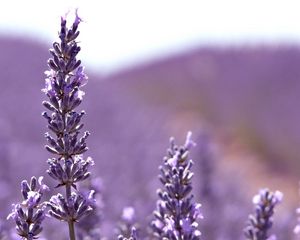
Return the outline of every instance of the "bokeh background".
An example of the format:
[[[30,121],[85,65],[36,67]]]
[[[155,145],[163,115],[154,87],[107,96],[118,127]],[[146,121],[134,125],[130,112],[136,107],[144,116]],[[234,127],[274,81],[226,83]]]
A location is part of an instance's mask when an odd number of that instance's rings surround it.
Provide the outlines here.
[[[95,161],[94,175],[103,178],[103,232],[108,236],[112,235],[114,225],[125,206],[134,206],[141,224],[146,226],[155,207],[158,168],[167,149],[169,136],[175,136],[178,143],[183,143],[187,131],[191,130],[197,145],[191,155],[195,163],[194,187],[196,200],[203,204],[204,219],[202,223],[203,233],[209,239],[242,239],[242,229],[248,215],[252,210],[251,198],[262,186],[281,191],[285,194],[284,202],[279,208],[274,229],[282,239],[294,239],[293,228],[298,221],[295,211],[299,201],[298,193],[300,144],[300,17],[299,12],[300,4],[296,1],[144,1],[33,1],[10,1],[1,3],[0,14],[0,107],[1,111],[0,118],[0,217],[6,229],[12,226],[4,220],[10,210],[10,204],[20,200],[19,187],[21,181],[35,175],[46,175],[48,153],[44,150],[46,123],[41,116],[43,109],[41,102],[45,98],[41,90],[44,86],[44,72],[47,68],[48,50],[57,38],[61,16],[70,11],[69,18],[74,18],[73,9],[79,7],[78,13],[82,18],[80,42],[82,49],[80,55],[89,77],[84,103],[80,106],[86,111],[85,126],[92,134],[88,142],[90,149],[89,154]],[[50,186],[53,180],[46,177]]]

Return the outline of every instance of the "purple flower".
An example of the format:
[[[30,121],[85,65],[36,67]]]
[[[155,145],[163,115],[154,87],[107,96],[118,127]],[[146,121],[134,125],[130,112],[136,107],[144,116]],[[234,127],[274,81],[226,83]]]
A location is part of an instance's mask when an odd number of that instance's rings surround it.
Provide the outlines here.
[[[39,202],[40,200],[40,194],[37,192],[33,191],[29,191],[28,194],[28,196],[26,200],[22,202],[22,205],[26,205],[31,208],[35,207]]]
[[[85,197],[80,194],[81,193],[72,192],[71,196],[67,199],[64,198],[62,194],[58,194],[51,197],[50,202],[49,200],[48,205],[50,208],[49,213],[52,217],[56,218],[61,221],[65,221],[67,222],[72,221],[76,222],[91,211],[92,211],[92,207],[90,203],[90,199],[83,198]]]
[[[40,177],[38,180],[33,176],[29,184],[25,179],[21,184],[21,191],[24,199],[21,204],[19,203],[13,205],[12,212],[8,215],[7,219],[13,219],[16,224],[16,228],[18,235],[26,239],[33,239],[37,238],[38,234],[40,234],[42,230],[41,224],[45,217],[45,203],[41,202],[42,197],[44,192],[50,190],[42,181],[44,177]]]
[[[68,28],[66,16],[61,18],[61,22],[59,36],[60,42],[53,42],[53,49],[50,49],[51,58],[48,61],[49,70],[45,72],[47,76],[43,92],[45,92],[49,100],[42,103],[51,114],[45,111],[42,115],[47,119],[49,132],[45,134],[47,142],[46,149],[55,156],[48,160],[49,168],[47,172],[53,179],[57,181],[57,187],[66,187],[65,196],[59,194],[51,198],[48,205],[51,209],[48,213],[55,218],[68,222],[70,239],[75,240],[75,236],[74,223],[92,210],[92,205],[95,205],[94,192],[92,190],[87,198],[82,194],[78,192],[76,183],[86,180],[90,175],[89,169],[94,163],[91,158],[84,159],[82,154],[88,150],[86,140],[90,134],[87,130],[81,135],[81,130],[84,126],[81,120],[85,112],[78,113],[76,109],[81,103],[85,94],[82,88],[87,82],[87,78],[80,60],[76,58],[81,49],[78,45],[77,39],[79,35],[78,26],[82,20],[78,15],[78,11],[76,8],[75,13],[75,19],[72,25]],[[32,195],[32,202],[36,195]],[[77,191],[72,192],[73,188]]]
[[[188,132],[185,144],[179,148],[175,143],[174,138],[170,139],[171,147],[167,150],[168,154],[164,159],[164,165],[159,168],[161,173],[159,177],[163,185],[163,189],[158,190],[159,199],[157,203],[157,209],[154,213],[155,218],[152,222],[152,228],[155,236],[161,239],[170,239],[195,240],[200,239],[201,234],[198,228],[197,220],[202,217],[200,210],[200,204],[192,203],[193,195],[191,195],[192,188],[192,184],[191,182],[193,175],[191,168],[193,164],[192,160],[188,160],[188,150],[196,144],[191,139],[191,132]]]
[[[252,240],[264,240],[271,239],[268,234],[268,232],[272,226],[273,222],[273,218],[274,210],[275,206],[281,202],[283,198],[283,194],[277,190],[275,193],[271,192],[267,189],[261,189],[258,194],[253,197],[253,203],[255,206],[255,213],[249,216],[248,224],[244,231],[247,239]],[[273,235],[272,239],[276,236]]]
[[[84,68],[83,66],[79,66],[77,70],[76,71],[73,81],[74,85],[78,86],[82,86],[86,85],[88,81],[88,77],[87,76],[84,72]]]
[[[41,200],[43,194],[47,191],[49,191],[49,187],[43,183],[43,177],[39,177],[38,180],[34,177],[32,177],[31,180],[30,184],[25,180],[22,181],[21,186],[21,191],[23,195],[24,200],[22,203],[22,205],[30,208],[34,208],[37,207]],[[38,187],[37,183],[39,184],[39,188],[36,187]]]

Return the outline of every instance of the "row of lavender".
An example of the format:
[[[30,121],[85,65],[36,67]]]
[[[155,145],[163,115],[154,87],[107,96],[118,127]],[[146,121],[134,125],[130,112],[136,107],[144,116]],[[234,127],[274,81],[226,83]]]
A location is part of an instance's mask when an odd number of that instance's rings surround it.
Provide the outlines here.
[[[85,190],[82,186],[90,177],[89,168],[95,163],[89,158],[84,159],[82,154],[87,151],[86,140],[89,135],[87,131],[79,138],[80,131],[83,127],[81,120],[84,115],[84,111],[79,113],[75,111],[82,101],[84,94],[81,88],[88,82],[80,61],[76,57],[80,50],[76,40],[79,34],[78,27],[81,20],[76,13],[76,19],[69,29],[66,24],[66,18],[62,18],[59,36],[60,42],[55,42],[50,52],[52,56],[48,63],[50,69],[46,73],[46,86],[44,91],[50,100],[42,103],[51,114],[44,112],[43,116],[48,120],[48,127],[51,133],[46,133],[47,144],[46,149],[55,156],[48,160],[49,168],[46,173],[57,182],[56,189],[64,188],[65,194],[59,193],[50,197],[49,201],[42,200],[49,187],[43,183],[43,177],[32,177],[30,182],[22,181],[21,190],[23,201],[14,205],[12,213],[7,217],[15,220],[17,233],[22,239],[35,239],[40,235],[43,229],[42,224],[46,216],[52,217],[67,223],[70,239],[103,239],[99,226],[101,221],[101,208],[96,200],[98,189]],[[120,239],[156,238],[161,239],[200,239],[201,234],[198,219],[203,218],[200,209],[200,204],[193,201],[192,184],[193,173],[191,169],[193,164],[188,155],[191,148],[195,144],[191,139],[191,133],[189,132],[185,143],[182,147],[177,146],[172,137],[169,150],[160,169],[160,178],[163,188],[158,191],[157,209],[151,222],[151,230],[147,232],[148,236],[142,236],[133,221],[134,210],[130,208],[125,209],[123,216],[124,221],[119,227]],[[272,217],[275,206],[282,200],[282,194],[277,191],[273,193],[264,188],[253,200],[255,207],[255,213],[249,217],[248,225],[245,230],[245,238],[250,239],[267,239],[275,237],[268,234],[272,224]],[[297,232],[300,227],[295,227]],[[87,222],[91,223],[86,227]]]

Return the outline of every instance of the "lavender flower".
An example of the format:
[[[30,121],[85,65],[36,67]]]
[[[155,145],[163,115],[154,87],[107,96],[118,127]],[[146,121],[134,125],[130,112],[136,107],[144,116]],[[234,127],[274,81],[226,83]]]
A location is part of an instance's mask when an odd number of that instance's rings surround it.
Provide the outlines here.
[[[92,209],[91,204],[94,200],[93,196],[94,192],[92,190],[88,198],[83,197],[85,196],[80,195],[80,193],[72,192],[70,197],[67,199],[64,198],[62,194],[58,194],[51,197],[50,202],[47,204],[50,206],[51,210],[49,210],[49,214],[54,217],[61,221],[71,222],[76,222],[83,216],[89,213]]]
[[[268,234],[269,229],[272,227],[273,221],[274,207],[282,201],[283,195],[281,192],[277,191],[275,193],[271,192],[267,189],[263,189],[258,192],[260,193],[253,197],[253,203],[255,206],[255,213],[249,216],[248,224],[244,231],[245,231],[245,235],[247,239],[254,240],[266,240],[271,238],[274,239],[275,237],[274,235],[270,236]]]
[[[76,189],[76,187],[75,183],[82,181],[86,179],[90,176],[90,172],[88,171],[89,167],[93,165],[94,163],[92,159],[90,158],[84,159],[83,160],[81,155],[77,155],[73,157],[73,161],[69,159],[63,162],[59,160],[54,158],[48,160],[49,168],[47,172],[51,177],[59,182],[60,183],[56,186],[58,187],[63,186],[69,184]]]
[[[37,181],[36,177],[32,177],[29,185],[25,179],[21,184],[21,191],[23,198],[23,203],[14,204],[12,212],[8,215],[7,219],[11,218],[15,220],[16,224],[16,228],[18,235],[24,239],[31,240],[37,238],[38,234],[40,234],[43,229],[41,225],[45,217],[45,207],[46,207],[45,203],[41,202],[42,197],[45,191],[48,191],[49,189],[43,182],[43,177],[40,177]],[[39,183],[39,188],[37,187]]]
[[[81,61],[76,58],[80,50],[76,40],[79,34],[78,26],[81,21],[76,11],[76,16],[74,22],[70,28],[68,28],[66,18],[61,18],[61,28],[59,34],[60,42],[54,42],[53,47],[50,51],[52,58],[48,60],[49,70],[45,72],[47,77],[45,81],[45,87],[43,90],[49,99],[49,101],[44,101],[43,105],[53,114],[49,115],[46,111],[42,114],[48,120],[48,128],[52,133],[46,133],[45,136],[48,142],[46,149],[56,157],[48,160],[49,168],[47,172],[52,178],[58,182],[57,187],[65,186],[66,190],[65,198],[61,193],[52,197],[48,204],[51,209],[48,213],[57,219],[68,222],[69,228],[70,239],[75,240],[74,222],[76,222],[82,217],[91,211],[93,193],[87,199],[77,191],[72,192],[72,188],[77,189],[76,184],[86,179],[90,176],[89,168],[94,164],[91,158],[84,159],[82,154],[88,150],[86,140],[89,135],[88,131],[84,132],[83,136],[79,138],[80,131],[83,126],[81,120],[85,111],[77,112],[74,109],[79,106],[83,99],[84,93],[81,89],[87,82],[87,78],[81,65]]]
[[[188,160],[189,149],[196,144],[191,139],[191,131],[187,135],[186,141],[184,145],[180,147],[176,146],[173,138],[170,139],[171,146],[168,150],[168,154],[164,159],[164,165],[160,167],[161,175],[159,176],[160,180],[164,186],[164,189],[158,190],[158,195],[160,199],[157,203],[157,209],[154,213],[156,219],[152,223],[152,228],[156,237],[160,239],[189,240],[195,240],[200,239],[201,232],[198,229],[197,219],[202,217],[200,210],[201,205],[197,203],[193,203],[192,186],[191,182],[193,175],[191,168],[193,164],[192,160]]]

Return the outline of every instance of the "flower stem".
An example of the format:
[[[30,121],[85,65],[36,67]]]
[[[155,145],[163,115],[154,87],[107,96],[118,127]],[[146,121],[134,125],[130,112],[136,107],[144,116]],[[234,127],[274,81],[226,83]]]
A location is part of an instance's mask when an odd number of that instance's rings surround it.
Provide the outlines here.
[[[70,240],[76,240],[75,232],[74,223],[73,219],[71,219],[68,221],[69,233]],[[67,201],[70,199],[71,195],[71,186],[68,184],[66,184],[66,197]]]

